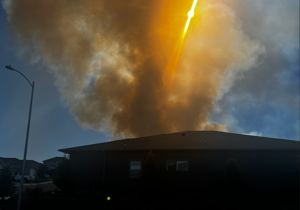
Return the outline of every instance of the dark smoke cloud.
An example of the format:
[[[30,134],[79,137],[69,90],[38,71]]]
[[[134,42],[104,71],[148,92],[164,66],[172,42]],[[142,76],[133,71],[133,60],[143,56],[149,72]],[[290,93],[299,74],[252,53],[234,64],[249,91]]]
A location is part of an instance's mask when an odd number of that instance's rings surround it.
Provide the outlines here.
[[[218,2],[202,1],[198,3],[182,51],[181,58],[174,76],[174,80],[166,87],[164,81],[169,80],[164,73],[168,61],[183,30],[192,1],[162,1],[158,0],[146,1],[129,0],[91,1],[86,0],[60,1],[41,0],[13,1],[5,0],[3,4],[8,14],[11,33],[21,49],[32,48],[32,61],[44,63],[53,74],[56,80],[55,84],[59,89],[71,112],[83,128],[104,131],[113,136],[139,136],[173,132],[184,130],[226,130],[226,125],[208,122],[208,116],[214,106],[214,99],[219,98],[233,85],[239,72],[247,71],[255,65],[258,56],[264,52],[264,48],[256,42],[251,41],[241,30],[241,24],[230,8]]]

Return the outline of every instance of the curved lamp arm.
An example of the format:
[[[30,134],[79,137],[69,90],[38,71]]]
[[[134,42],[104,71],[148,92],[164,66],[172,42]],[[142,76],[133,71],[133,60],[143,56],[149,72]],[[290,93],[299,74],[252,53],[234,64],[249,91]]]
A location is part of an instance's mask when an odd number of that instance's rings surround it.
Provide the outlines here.
[[[32,88],[33,86],[30,82],[26,77],[25,75],[24,75],[20,72],[12,67],[10,66],[12,65],[6,65],[5,68],[7,68],[7,69],[16,71],[22,75],[28,82],[31,86]]]

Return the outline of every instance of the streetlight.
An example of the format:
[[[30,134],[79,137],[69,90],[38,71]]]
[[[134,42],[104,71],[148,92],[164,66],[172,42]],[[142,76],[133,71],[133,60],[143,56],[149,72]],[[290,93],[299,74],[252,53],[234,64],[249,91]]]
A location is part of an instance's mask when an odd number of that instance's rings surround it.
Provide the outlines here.
[[[12,67],[10,66],[12,65],[6,65],[5,68],[16,71],[22,75],[28,82],[32,88],[31,97],[29,113],[28,123],[27,127],[26,140],[24,153],[22,169],[21,179],[19,195],[18,202],[18,207],[17,209],[19,210],[21,205],[21,200],[23,188],[23,183],[25,167],[26,159],[27,150],[28,140],[30,124],[31,114],[32,104],[34,88],[34,82],[31,84],[27,78],[20,72]]]

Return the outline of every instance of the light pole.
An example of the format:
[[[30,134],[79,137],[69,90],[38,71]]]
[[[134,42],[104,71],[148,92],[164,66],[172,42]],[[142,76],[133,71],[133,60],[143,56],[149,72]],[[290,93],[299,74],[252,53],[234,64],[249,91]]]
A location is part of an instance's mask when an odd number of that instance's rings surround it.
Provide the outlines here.
[[[28,82],[32,88],[31,97],[29,113],[28,123],[27,128],[26,138],[24,154],[22,168],[21,180],[20,187],[18,202],[18,208],[16,209],[20,210],[21,202],[22,193],[23,189],[23,183],[25,167],[27,151],[28,140],[30,124],[31,115],[32,105],[33,96],[34,88],[34,82],[31,84],[29,81],[22,73],[15,69],[10,66],[12,65],[6,65],[5,68],[16,71],[22,75]]]

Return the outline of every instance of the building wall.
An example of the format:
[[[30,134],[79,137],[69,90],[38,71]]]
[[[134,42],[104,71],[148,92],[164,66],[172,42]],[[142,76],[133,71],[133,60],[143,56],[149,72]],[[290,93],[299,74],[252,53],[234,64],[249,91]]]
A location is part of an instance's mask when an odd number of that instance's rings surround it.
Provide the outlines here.
[[[21,168],[22,164],[20,163],[16,163],[11,161],[9,162],[5,162],[5,164],[9,166],[13,172],[19,172],[19,171]]]
[[[32,168],[30,168],[29,171],[29,175],[32,176],[36,176],[36,169]]]
[[[36,174],[36,169],[35,169],[31,166],[25,165],[24,175],[29,176],[36,176],[31,174]],[[17,173],[22,173],[22,167],[20,167],[17,171]]]
[[[166,171],[166,160],[170,159],[179,160],[188,160],[189,171],[173,172],[165,172],[166,181],[170,182],[179,187],[201,187],[204,189],[214,176],[220,175],[225,165],[225,161],[231,157],[237,159],[242,175],[243,179],[247,180],[248,187],[254,190],[267,191],[280,191],[288,188],[291,184],[291,176],[295,170],[298,151],[244,151],[200,150],[198,151],[152,151],[155,155],[157,162],[163,171]],[[135,187],[140,179],[129,179],[129,169],[129,160],[141,160],[147,156],[147,151],[139,151],[133,152],[119,151],[112,152],[105,152],[105,185],[114,188],[122,188]],[[78,152],[71,154],[71,159],[74,163],[78,189],[93,189],[97,190],[102,188],[103,182],[103,152]]]
[[[73,152],[75,153],[71,153],[70,158],[74,165],[75,171],[74,169],[75,174],[76,184],[76,189],[83,190],[98,190],[102,187],[103,179],[103,173],[102,169],[103,159],[103,153],[101,152]]]
[[[158,159],[160,159],[161,166],[164,167],[166,159],[189,159],[189,171],[197,172],[199,173],[191,173],[186,180],[179,178],[178,177],[179,183],[181,179],[184,184],[188,184],[192,186],[205,186],[205,183],[208,183],[212,176],[220,174],[224,168],[226,159],[227,161],[229,157],[236,158],[239,165],[242,176],[249,188],[254,189],[258,189],[262,191],[282,191],[282,188],[287,187],[290,183],[292,174],[295,170],[297,155],[300,152],[294,151],[221,151],[202,151],[180,152],[157,152],[155,153]],[[183,174],[186,172],[180,172]]]

